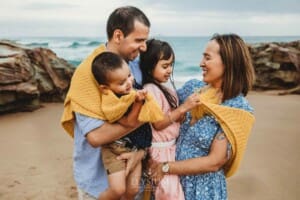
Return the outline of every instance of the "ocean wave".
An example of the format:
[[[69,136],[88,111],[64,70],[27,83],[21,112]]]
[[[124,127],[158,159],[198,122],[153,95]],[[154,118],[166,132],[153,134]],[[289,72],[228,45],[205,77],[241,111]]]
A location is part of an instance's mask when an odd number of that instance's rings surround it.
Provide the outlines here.
[[[82,61],[80,60],[67,60],[67,62],[77,67]]]
[[[101,42],[97,41],[92,41],[90,42],[89,42],[87,46],[97,46],[101,44]]]
[[[186,65],[182,64],[183,65],[177,65],[174,67],[174,71],[177,72],[187,72],[193,74],[197,74],[201,72],[201,68],[199,66],[193,65],[194,66],[190,65]]]
[[[33,42],[31,43],[26,43],[25,45],[32,47],[48,47],[49,43],[47,42]]]
[[[195,75],[191,75],[191,74],[183,76],[178,74],[174,74],[174,81],[177,82],[185,82],[189,80],[194,79],[202,80],[203,78],[202,74]]]
[[[74,48],[85,47],[89,47],[96,46],[100,45],[100,42],[98,41],[92,41],[87,43],[85,42],[83,43],[81,42],[76,41],[74,42],[70,45],[69,44],[68,48]]]

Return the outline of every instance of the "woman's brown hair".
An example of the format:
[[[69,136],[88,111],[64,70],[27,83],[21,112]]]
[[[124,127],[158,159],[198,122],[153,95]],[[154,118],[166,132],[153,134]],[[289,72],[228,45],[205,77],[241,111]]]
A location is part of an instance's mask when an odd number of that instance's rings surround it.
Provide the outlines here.
[[[222,101],[235,97],[241,93],[246,96],[248,92],[252,87],[255,78],[253,66],[252,61],[249,50],[247,46],[243,40],[238,35],[234,34],[216,34],[210,39],[215,41],[219,44],[220,50],[220,55],[223,63],[225,67],[223,77],[223,82],[221,88],[223,93],[223,97]]]

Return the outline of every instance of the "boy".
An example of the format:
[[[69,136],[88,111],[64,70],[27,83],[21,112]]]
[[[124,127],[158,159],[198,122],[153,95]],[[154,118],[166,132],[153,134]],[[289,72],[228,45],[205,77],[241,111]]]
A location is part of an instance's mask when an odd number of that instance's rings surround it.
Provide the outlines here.
[[[146,93],[143,89],[136,92],[133,89],[133,77],[127,63],[119,56],[111,52],[103,52],[94,59],[92,63],[92,73],[96,81],[97,81],[101,97],[101,109],[107,121],[111,123],[117,122],[126,127],[134,128],[136,122],[146,96]],[[127,175],[125,171],[126,165],[125,161],[116,159],[117,156],[125,152],[135,151],[144,148],[149,147],[151,142],[151,132],[146,132],[144,133],[140,133],[130,134],[109,144],[102,145],[102,158],[108,177],[109,187],[100,195],[99,199],[119,199],[123,196],[127,199],[133,199],[138,192],[138,185],[141,175],[141,163],[135,166],[129,174]],[[148,138],[149,142],[144,146],[140,144],[136,144],[132,142],[136,134],[148,134],[143,137]]]

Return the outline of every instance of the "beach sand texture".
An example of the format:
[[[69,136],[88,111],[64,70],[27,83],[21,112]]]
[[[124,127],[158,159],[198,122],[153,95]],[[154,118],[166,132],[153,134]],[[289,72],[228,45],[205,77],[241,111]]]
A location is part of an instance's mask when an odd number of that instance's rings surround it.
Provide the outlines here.
[[[33,112],[17,113],[0,116],[0,155],[1,159],[0,170],[0,199],[17,200],[28,199],[76,199],[76,189],[72,169],[72,160],[73,140],[64,132],[59,123],[63,107],[62,103],[48,103],[44,107]],[[252,92],[248,98],[251,104],[255,109],[256,122],[251,135],[242,164],[237,174],[228,179],[228,191],[230,200],[263,200],[300,199],[300,171],[298,167],[300,163],[300,150],[299,146],[300,140],[300,95],[276,96],[265,93]]]

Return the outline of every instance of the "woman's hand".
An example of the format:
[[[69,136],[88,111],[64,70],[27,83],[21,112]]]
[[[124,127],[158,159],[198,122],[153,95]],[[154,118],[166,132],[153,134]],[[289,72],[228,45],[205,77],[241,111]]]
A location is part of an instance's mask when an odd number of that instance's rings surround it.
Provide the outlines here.
[[[148,163],[149,165],[148,173],[151,178],[152,182],[156,185],[161,181],[164,175],[164,173],[162,171],[162,163],[155,161],[151,159]]]

